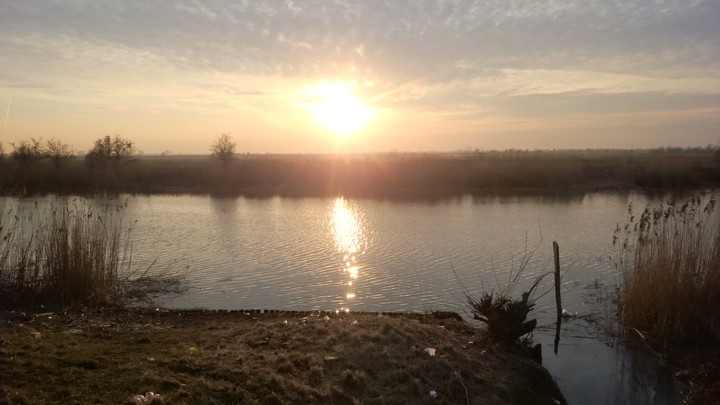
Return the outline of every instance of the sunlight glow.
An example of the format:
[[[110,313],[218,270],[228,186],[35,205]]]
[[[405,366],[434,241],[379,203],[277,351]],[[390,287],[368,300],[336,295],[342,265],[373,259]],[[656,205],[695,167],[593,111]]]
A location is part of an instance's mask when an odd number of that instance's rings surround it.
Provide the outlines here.
[[[350,268],[356,260],[355,254],[360,250],[362,237],[360,223],[357,217],[348,205],[345,199],[340,197],[333,202],[332,219],[335,240],[338,249],[344,256],[346,268]]]
[[[349,279],[347,285],[349,289],[344,296],[347,301],[355,299],[356,295],[353,286],[353,281],[357,280],[362,266],[358,265],[358,257],[364,253],[366,242],[363,232],[362,220],[352,205],[349,204],[344,198],[340,197],[335,199],[332,206],[331,226],[333,235],[338,252],[342,255],[342,263],[343,267],[342,272],[346,274]]]
[[[352,92],[354,84],[342,82],[327,84],[323,84],[306,90],[305,95],[310,101],[307,105],[313,116],[317,121],[339,137],[343,137],[357,133],[366,125],[373,115],[373,110],[364,105]]]

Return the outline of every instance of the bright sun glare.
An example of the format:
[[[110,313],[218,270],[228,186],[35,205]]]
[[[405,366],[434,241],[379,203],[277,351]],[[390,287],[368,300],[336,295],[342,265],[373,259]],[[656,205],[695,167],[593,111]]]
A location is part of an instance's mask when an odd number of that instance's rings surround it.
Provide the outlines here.
[[[306,93],[312,101],[308,105],[315,119],[321,124],[330,130],[337,136],[346,136],[354,134],[364,127],[373,115],[373,111],[362,103],[352,92],[353,85],[346,83],[335,83],[321,85],[308,90]]]

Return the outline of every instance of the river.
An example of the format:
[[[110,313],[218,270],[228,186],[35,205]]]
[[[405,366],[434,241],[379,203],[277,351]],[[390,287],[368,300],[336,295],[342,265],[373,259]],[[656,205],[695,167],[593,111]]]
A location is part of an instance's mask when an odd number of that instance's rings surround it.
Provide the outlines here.
[[[536,306],[530,314],[539,320],[534,339],[543,344],[544,363],[571,404],[674,404],[680,401],[670,370],[660,366],[652,356],[617,343],[598,330],[609,313],[608,297],[617,281],[613,235],[617,225],[627,223],[629,204],[641,211],[651,200],[644,195],[633,193],[596,193],[577,195],[552,195],[467,197],[428,201],[353,200],[344,198],[260,199],[179,195],[121,196],[89,199],[90,205],[125,204],[122,225],[131,231],[133,268],[140,271],[152,264],[152,271],[183,272],[191,288],[183,295],[164,301],[163,305],[180,308],[243,309],[256,308],[353,311],[455,311],[468,317],[466,292],[478,297],[481,291],[502,290],[526,262],[515,289],[516,296],[553,267],[552,242],[557,241],[560,247],[563,307],[579,316],[564,321],[558,355],[553,354],[555,303],[552,288],[552,277],[545,277],[538,287]],[[21,208],[53,202],[54,196],[25,199],[0,197],[0,206]]]

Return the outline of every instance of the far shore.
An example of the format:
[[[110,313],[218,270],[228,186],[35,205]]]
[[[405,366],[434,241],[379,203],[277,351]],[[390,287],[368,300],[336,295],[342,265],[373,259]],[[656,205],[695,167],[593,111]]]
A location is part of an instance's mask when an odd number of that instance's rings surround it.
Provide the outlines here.
[[[583,193],[599,191],[638,190],[652,192],[667,190],[677,191],[720,186],[720,150],[708,147],[689,149],[674,148],[641,150],[492,151],[473,151],[458,153],[408,153],[312,155],[237,154],[225,163],[206,156],[141,156],[101,167],[88,165],[82,157],[70,158],[58,165],[48,160],[30,161],[0,160],[0,195],[16,195],[55,193],[63,194],[124,193],[157,194],[205,194],[226,196],[273,197],[322,197],[337,196],[391,199],[416,198],[443,198],[462,195],[485,195],[511,193]]]

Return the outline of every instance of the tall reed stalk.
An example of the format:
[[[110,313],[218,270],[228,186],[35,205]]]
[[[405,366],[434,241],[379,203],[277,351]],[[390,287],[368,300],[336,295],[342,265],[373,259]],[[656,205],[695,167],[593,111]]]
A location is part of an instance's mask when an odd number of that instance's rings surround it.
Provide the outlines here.
[[[630,221],[623,229],[617,228],[615,242],[620,244],[620,257],[621,283],[618,292],[618,313],[622,324],[660,351],[665,352],[683,346],[711,345],[720,342],[720,312],[717,308],[720,303],[720,217],[715,210],[715,197],[708,198],[694,197],[678,208],[674,202],[665,203],[654,209],[646,208],[636,222],[630,207]]]
[[[78,199],[71,202],[43,207],[35,203],[34,207],[3,210],[0,214],[0,307],[33,306],[58,306],[89,305],[115,302],[120,296],[120,274],[129,263],[124,246],[121,242],[122,206],[97,209]]]

